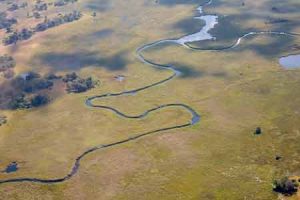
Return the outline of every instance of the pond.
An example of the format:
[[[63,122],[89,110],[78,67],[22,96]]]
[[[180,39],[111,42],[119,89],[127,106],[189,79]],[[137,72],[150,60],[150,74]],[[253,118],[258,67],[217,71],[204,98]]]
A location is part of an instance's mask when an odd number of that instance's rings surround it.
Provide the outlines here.
[[[18,166],[17,162],[13,162],[9,164],[4,171],[6,173],[12,173],[17,171],[18,170]]]
[[[283,57],[282,56],[279,60],[279,63],[286,69],[291,69],[300,68],[300,54],[298,55],[291,55]]]

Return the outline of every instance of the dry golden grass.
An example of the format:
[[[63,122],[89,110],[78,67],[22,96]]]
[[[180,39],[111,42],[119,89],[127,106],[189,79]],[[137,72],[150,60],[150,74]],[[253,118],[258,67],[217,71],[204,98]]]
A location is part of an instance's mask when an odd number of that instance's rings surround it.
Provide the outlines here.
[[[127,113],[136,114],[161,104],[170,103],[185,103],[201,113],[202,118],[201,123],[189,128],[164,132],[122,145],[93,153],[83,159],[78,173],[71,179],[63,183],[51,185],[28,183],[6,184],[0,186],[0,196],[4,199],[126,199],[196,199],[255,199],[259,200],[276,199],[277,195],[272,192],[271,182],[274,178],[282,176],[287,171],[296,173],[299,167],[299,99],[299,70],[285,71],[278,64],[278,55],[272,56],[262,54],[257,50],[273,44],[274,40],[285,40],[279,37],[252,37],[243,42],[236,50],[225,52],[199,52],[172,45],[162,49],[146,52],[144,56],[160,63],[176,63],[186,74],[158,87],[149,89],[134,96],[126,96],[101,100],[96,103],[113,106]],[[169,76],[169,72],[154,69],[140,62],[135,55],[136,48],[146,43],[170,37],[177,37],[185,33],[181,30],[171,27],[179,21],[191,17],[196,5],[158,6],[153,2],[132,0],[128,1],[114,0],[112,9],[98,13],[96,19],[90,17],[91,10],[85,8],[89,1],[77,3],[85,15],[80,21],[58,27],[36,35],[31,39],[9,48],[1,47],[0,52],[12,54],[17,61],[16,73],[31,70],[46,73],[54,69],[60,73],[75,70],[71,68],[63,69],[41,61],[41,56],[49,53],[64,54],[74,54],[82,52],[94,52],[101,58],[110,57],[125,51],[126,67],[119,70],[108,70],[105,65],[97,66],[89,65],[77,71],[84,76],[93,75],[101,80],[100,86],[86,93],[60,96],[47,106],[42,108],[16,112],[4,111],[9,120],[8,124],[0,128],[0,169],[4,169],[9,162],[18,161],[20,168],[16,173],[8,174],[0,173],[0,179],[20,177],[56,178],[66,175],[70,170],[76,157],[85,150],[96,145],[109,143],[129,137],[133,134],[182,123],[189,120],[190,115],[178,109],[163,109],[140,120],[129,120],[118,117],[111,112],[85,107],[84,102],[87,96],[133,89],[158,81]],[[240,8],[240,1],[221,1],[215,6],[208,7],[208,12],[227,15],[241,14],[243,9],[249,9],[248,13],[255,15],[263,12],[262,8],[268,1],[246,1],[247,8]],[[257,15],[257,19],[237,19],[237,26],[244,30],[249,28],[262,29],[270,28]],[[112,35],[95,40],[90,34],[106,29],[114,30]],[[113,77],[120,74],[126,75],[126,80],[122,83],[115,81]],[[257,126],[263,127],[263,135],[254,136],[253,132]],[[287,48],[281,49],[278,43],[278,52],[283,55],[290,53]],[[299,14],[293,13],[287,16],[296,20]],[[279,161],[274,158],[279,154],[284,158]],[[291,30],[296,32],[300,29],[296,25]],[[291,41],[299,44],[299,39]],[[267,10],[265,15],[272,14]]]

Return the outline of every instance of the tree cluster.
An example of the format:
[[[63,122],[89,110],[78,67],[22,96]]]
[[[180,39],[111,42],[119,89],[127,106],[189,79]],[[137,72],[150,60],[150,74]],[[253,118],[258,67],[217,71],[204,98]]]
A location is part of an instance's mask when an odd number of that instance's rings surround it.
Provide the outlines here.
[[[25,2],[19,5],[15,3],[13,3],[9,6],[7,10],[11,12],[12,12],[21,8],[24,8],[28,6],[28,4],[29,3]]]
[[[49,97],[41,92],[47,89],[51,89],[53,82],[43,77],[36,73],[32,72],[28,72],[18,76],[6,82],[0,86],[0,108],[7,109],[22,109],[41,106],[49,102]]]
[[[23,92],[28,93],[32,93],[36,92],[40,90],[51,88],[53,86],[53,82],[48,80],[44,78],[41,78],[39,74],[33,72],[29,72],[25,74],[23,74],[13,79],[12,82],[11,82],[14,87],[19,89]]]
[[[41,14],[38,12],[33,12],[33,16],[36,20],[37,19],[41,18]]]
[[[81,78],[74,72],[73,73],[65,75],[62,80],[66,83],[67,88],[66,90],[71,93],[79,93],[84,92],[90,89],[95,87],[95,83],[91,77],[85,78],[87,79]]]
[[[32,107],[38,107],[44,105],[45,105],[50,101],[48,96],[46,95],[42,95],[38,94],[34,96],[33,96],[30,101]]]
[[[32,30],[30,29],[24,28],[20,31],[15,31],[11,33],[2,40],[4,41],[2,41],[4,45],[8,45],[15,44],[19,41],[26,40],[30,38],[37,32],[45,31],[46,30],[53,27],[58,26],[63,24],[72,22],[80,19],[82,15],[81,13],[77,11],[74,11],[71,13],[63,15],[59,15],[59,16],[52,19],[45,19],[45,21],[36,25]]]
[[[20,9],[19,8],[18,4],[14,3],[10,5],[7,10],[12,12],[13,11]]]
[[[62,24],[69,23],[80,19],[82,15],[81,13],[77,11],[72,11],[74,12],[63,15],[59,15],[59,16],[52,19],[48,19],[41,23],[37,24],[37,26],[33,29],[37,32],[45,31],[46,30],[53,27],[58,26]]]
[[[13,58],[11,56],[3,55],[4,56],[0,56],[0,73],[2,73],[4,77],[8,79],[13,77],[14,76],[14,72],[13,68],[14,68],[16,63],[15,62]]]
[[[48,9],[47,3],[46,3],[39,1],[34,5],[34,10],[37,11],[44,11]]]
[[[78,1],[76,0],[56,0],[58,1],[54,2],[54,6],[58,7],[66,5],[70,3],[74,3]]]
[[[43,76],[37,73],[31,71],[17,76],[0,84],[0,109],[9,109],[13,110],[18,109],[26,109],[41,106],[49,103],[50,99],[47,94],[49,90],[54,86],[54,81],[59,79],[66,84],[66,91],[70,93],[79,93],[84,92],[92,88],[94,88],[97,83],[90,77],[86,78],[82,78],[78,76],[75,72],[66,74],[62,77],[51,73]]]
[[[17,20],[14,18],[7,18],[7,14],[4,12],[0,12],[0,29],[6,29],[11,27],[12,25],[17,23]]]
[[[34,33],[33,31],[26,28],[23,28],[22,30],[18,32],[19,31],[15,31],[10,34],[4,38],[2,42],[3,42],[4,45],[16,44],[19,41],[26,40],[30,38],[31,38]]]
[[[16,64],[14,59],[10,56],[6,55],[2,55],[4,56],[0,56],[0,72],[3,72],[10,69],[14,68]]]

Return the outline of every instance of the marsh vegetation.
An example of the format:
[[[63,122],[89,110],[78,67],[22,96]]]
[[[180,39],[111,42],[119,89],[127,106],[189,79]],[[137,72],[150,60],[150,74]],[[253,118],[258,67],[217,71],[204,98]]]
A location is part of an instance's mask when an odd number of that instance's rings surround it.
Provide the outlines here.
[[[281,194],[283,199],[294,200],[299,194],[296,179],[291,176],[299,173],[299,132],[300,72],[297,67],[292,70],[283,68],[278,61],[280,57],[299,54],[300,30],[299,16],[300,3],[295,0],[279,1],[263,0],[259,1],[217,0],[210,3],[204,0],[182,0],[138,1],[134,0],[40,1],[16,1],[0,0],[0,11],[4,13],[0,19],[0,38],[9,41],[0,47],[1,60],[0,95],[1,115],[8,123],[0,127],[0,196],[5,199],[112,199],[116,200],[131,199],[206,199],[210,200],[275,199]],[[212,20],[203,20],[203,16],[215,16]],[[190,43],[175,42],[184,37]],[[97,88],[97,80],[101,80],[101,86]],[[21,8],[23,2],[27,3],[27,7]],[[12,170],[7,173],[8,165]]]

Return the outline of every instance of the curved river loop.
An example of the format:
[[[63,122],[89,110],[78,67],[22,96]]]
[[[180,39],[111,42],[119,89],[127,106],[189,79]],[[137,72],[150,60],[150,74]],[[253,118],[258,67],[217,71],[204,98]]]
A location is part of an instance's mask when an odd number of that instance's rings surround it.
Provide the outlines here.
[[[182,46],[192,50],[207,51],[221,51],[233,49],[240,45],[243,39],[245,39],[250,36],[257,35],[280,35],[292,37],[296,36],[300,36],[300,34],[283,32],[264,31],[260,32],[250,32],[238,38],[232,45],[218,49],[204,49],[193,47],[188,44],[193,42],[207,40],[211,40],[216,39],[209,34],[209,30],[215,27],[218,22],[218,16],[214,15],[203,15],[203,7],[207,6],[213,3],[213,0],[209,0],[209,1],[198,7],[199,17],[195,17],[195,19],[204,20],[206,24],[199,32],[176,39],[167,39],[158,41],[148,44],[142,46],[137,49],[136,53],[140,61],[152,67],[167,70],[173,74],[164,79],[146,86],[139,88],[121,92],[119,93],[109,93],[90,97],[86,99],[85,103],[87,107],[109,110],[115,113],[115,114],[124,118],[133,119],[140,119],[145,117],[155,111],[170,107],[184,110],[191,115],[190,121],[174,126],[161,128],[143,133],[136,134],[126,139],[107,144],[102,144],[89,149],[84,152],[76,158],[72,168],[68,174],[63,177],[51,179],[33,178],[17,178],[2,180],[0,180],[0,184],[23,182],[31,182],[45,184],[52,184],[64,182],[72,178],[80,169],[81,160],[86,156],[96,151],[105,149],[133,141],[149,135],[171,130],[184,128],[195,125],[200,122],[200,115],[194,109],[187,105],[178,103],[174,104],[164,104],[146,111],[139,115],[128,115],[112,107],[94,104],[93,101],[105,98],[108,98],[134,94],[160,85],[172,80],[180,75],[180,71],[176,70],[174,66],[156,63],[148,59],[143,56],[143,51],[154,47],[163,43],[172,43],[182,45]]]

